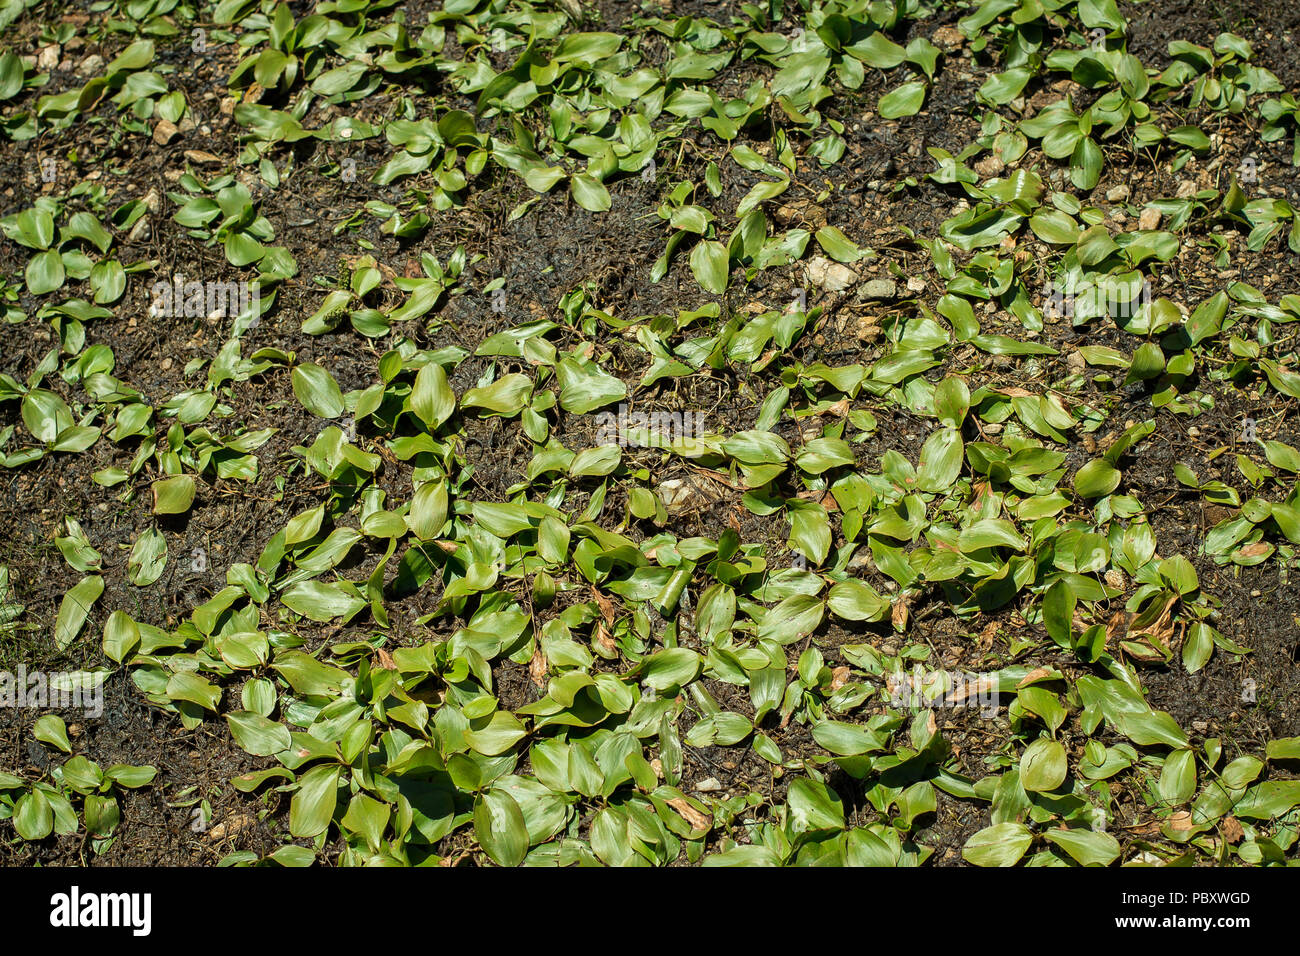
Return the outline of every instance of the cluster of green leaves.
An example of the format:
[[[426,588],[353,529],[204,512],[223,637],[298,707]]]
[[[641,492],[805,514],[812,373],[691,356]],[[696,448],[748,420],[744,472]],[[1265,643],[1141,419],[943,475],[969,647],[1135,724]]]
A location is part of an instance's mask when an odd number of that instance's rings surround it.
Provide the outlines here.
[[[154,767],[119,764],[103,768],[82,754],[69,757],[62,765],[54,766],[41,778],[31,780],[5,772],[0,772],[0,819],[10,820],[17,834],[24,840],[39,841],[53,834],[72,835],[84,830],[91,838],[94,853],[105,852],[114,842],[114,832],[121,821],[121,812],[115,790],[147,787],[158,773]],[[65,754],[73,753],[67,727],[59,716],[48,714],[35,721],[32,732],[37,741]]]
[[[187,172],[178,183],[186,191],[170,193],[169,198],[180,207],[174,215],[175,222],[187,229],[191,237],[210,243],[222,242],[227,261],[236,268],[257,264],[261,281],[268,284],[293,277],[297,272],[297,263],[285,247],[264,245],[274,239],[274,232],[268,220],[258,213],[258,205],[248,187],[230,175],[221,176],[206,185]]]
[[[290,812],[265,818],[285,843],[267,861],[301,866],[328,852],[351,864],[436,863],[446,837],[464,833],[497,865],[709,863],[921,865],[931,856],[924,829],[942,799],[988,804],[989,823],[962,850],[973,865],[1106,865],[1120,860],[1281,862],[1296,843],[1300,783],[1263,773],[1300,756],[1295,740],[1272,740],[1264,757],[1225,757],[1220,739],[1196,743],[1142,691],[1145,667],[1205,668],[1214,653],[1249,653],[1216,628],[1216,605],[1187,557],[1157,539],[1148,502],[1123,479],[1157,426],[1154,419],[1123,425],[1079,397],[1084,375],[1050,381],[1035,284],[1045,271],[1076,293],[1075,326],[1114,319],[1134,349],[1088,344],[1079,350],[1101,391],[1141,385],[1155,409],[1194,415],[1213,405],[1197,376],[1300,398],[1294,347],[1273,329],[1300,318],[1295,295],[1274,303],[1240,282],[1186,310],[1171,298],[1139,296],[1146,272],[1179,255],[1179,232],[1206,221],[1244,232],[1253,251],[1300,223],[1289,203],[1229,190],[1158,202],[1168,229],[1111,234],[1103,211],[1023,161],[1033,141],[1083,195],[1102,181],[1108,144],[1174,152],[1175,168],[1212,146],[1197,126],[1161,126],[1161,104],[1261,116],[1270,142],[1296,121],[1291,101],[1237,37],[1170,46],[1173,65],[1157,75],[1124,49],[1126,25],[1112,0],[986,0],[959,22],[975,56],[998,66],[981,88],[981,137],[956,155],[934,148],[931,181],[970,201],[923,244],[944,287],[933,311],[920,299],[882,318],[883,347],[847,366],[806,360],[821,309],[726,311],[717,302],[673,316],[614,317],[578,288],[559,302],[560,316],[498,331],[472,349],[483,370],[469,387],[451,386],[468,348],[428,349],[406,322],[426,319],[468,278],[465,252],[419,258],[424,275],[392,276],[393,297],[374,256],[350,261],[301,329],[314,337],[353,333],[385,345],[371,381],[346,393],[327,366],[272,346],[243,357],[241,339],[298,269],[245,176],[181,177],[169,197],[191,240],[221,245],[232,268],[255,270],[262,306],[238,318],[218,356],[185,366],[199,382],[157,407],[115,373],[113,350],[85,343],[85,326],[122,297],[129,268],[107,257],[115,239],[99,219],[48,198],[0,223],[7,238],[33,251],[24,277],[30,297],[88,278],[94,298],[40,306],[60,340],[25,383],[0,375],[0,401],[16,401],[31,442],[4,455],[10,469],[107,438],[135,455],[93,476],[158,516],[128,548],[127,581],[154,587],[170,563],[165,519],[201,505],[210,480],[256,481],[269,429],[219,429],[242,382],[280,378],[321,425],[289,469],[323,494],[264,539],[257,561],[224,567],[224,585],[166,628],[113,608],[102,628],[102,653],[187,730],[218,718],[261,767],[231,782],[270,809],[284,793]],[[213,17],[242,48],[232,76],[244,164],[275,194],[277,150],[310,137],[333,144],[381,139],[394,151],[367,179],[405,194],[365,204],[387,235],[413,240],[498,168],[597,214],[613,208],[610,184],[641,172],[658,189],[667,242],[650,278],[667,276],[679,248],[700,288],[720,296],[817,249],[840,264],[873,257],[837,226],[781,228],[769,212],[813,161],[829,168],[847,152],[836,102],[878,69],[903,75],[874,105],[885,120],[919,113],[941,60],[929,39],[895,40],[927,12],[914,0],[829,0],[800,7],[793,36],[778,4],[746,4],[728,26],[695,16],[638,18],[633,35],[573,30],[573,15],[552,5],[451,0],[414,36],[389,3],[325,2],[298,20],[284,3],[222,0]],[[636,387],[696,376],[772,373],[779,384],[753,400],[754,427],[665,436],[637,427],[589,446],[564,424],[626,402],[632,382],[605,341],[611,333],[638,344],[649,362]],[[1300,545],[1300,452],[1281,441],[1235,457],[1246,491],[1176,468],[1186,493],[1234,510],[1208,534],[1202,553],[1220,565],[1255,566]],[[120,819],[112,788],[148,785],[153,768],[99,767],[80,754],[38,781],[0,775],[0,811],[26,840],[79,829],[108,840]],[[186,105],[153,67],[153,42],[137,40],[89,83],[4,117],[10,138],[31,138],[37,118],[63,129],[108,97],[137,124],[182,116]],[[923,675],[924,707],[895,691],[932,657],[908,615],[918,602],[935,605],[965,629],[1015,611],[1014,656],[1033,648],[1058,665],[988,669],[959,687],[942,668]],[[780,523],[792,565],[722,521],[716,536],[674,534],[675,499],[658,479],[666,466],[712,477],[732,511]],[[970,705],[973,693],[1006,710],[1009,733],[978,780],[962,775],[932,709]],[[73,515],[54,545],[82,579],[64,598],[54,634],[60,649],[77,639],[104,590],[104,558]],[[478,428],[514,420],[530,460],[502,501],[482,500],[467,442]],[[713,793],[688,774],[688,748],[751,749],[784,791]],[[347,112],[385,84],[422,85],[429,74],[451,88],[427,115],[405,98],[382,120]],[[1066,97],[1025,118],[1016,104],[1032,80],[1058,72],[1096,96],[1080,112]],[[1121,791],[1139,794],[1161,837],[1120,842],[1106,831]],[[168,0],[117,4],[130,31],[162,36],[190,11]],[[868,453],[884,417],[901,414],[925,433],[916,456]],[[690,131],[705,130],[703,186],[658,171]],[[951,363],[968,351],[1025,358],[1026,388]],[[815,641],[828,627],[904,641],[894,654],[869,641],[841,643],[835,668]],[[0,54],[0,103],[46,82]],[[430,597],[408,635],[391,626],[389,606],[420,591]],[[831,774],[860,786],[875,819],[848,816]],[[976,309],[1006,309],[1029,335],[986,334]],[[506,704],[502,673],[527,670],[535,700]],[[805,727],[819,751],[784,753],[780,730]],[[988,150],[1013,170],[985,180],[967,162]],[[61,720],[38,720],[37,739],[70,752]],[[728,71],[753,62],[764,72],[744,89],[727,85]],[[1054,251],[1043,263],[1013,254],[1031,235]],[[0,629],[22,615],[0,579]],[[133,200],[107,220],[128,230],[145,211]],[[1108,425],[1114,432],[1084,459],[1069,452]],[[724,209],[723,171],[749,189]],[[1239,842],[1214,837],[1229,815],[1243,828]],[[320,625],[348,628],[347,639],[319,641]],[[303,125],[322,104],[331,118],[315,130]],[[1206,359],[1225,340],[1233,362]],[[96,211],[105,197],[73,195]],[[261,862],[241,850],[227,864]]]
[[[80,117],[106,102],[125,115],[123,123],[137,133],[148,134],[149,130],[145,123],[156,115],[177,120],[184,112],[184,99],[178,93],[170,92],[163,74],[151,68],[156,64],[155,44],[150,40],[138,40],[128,46],[105,66],[104,75],[90,79],[82,87],[40,97],[32,110],[20,109],[6,116],[3,123],[4,134],[17,142],[37,137],[39,127],[57,130],[67,129]],[[37,84],[37,77],[23,83]]]
[[[115,238],[93,214],[84,211],[71,214],[60,228],[55,226],[64,211],[56,200],[42,198],[35,206],[0,220],[0,230],[12,241],[35,252],[28,261],[25,270],[26,289],[31,296],[43,296],[60,290],[68,279],[88,281],[95,305],[116,303],[125,293],[127,270],[119,260],[107,257]],[[85,253],[87,248],[105,258],[93,260]]]

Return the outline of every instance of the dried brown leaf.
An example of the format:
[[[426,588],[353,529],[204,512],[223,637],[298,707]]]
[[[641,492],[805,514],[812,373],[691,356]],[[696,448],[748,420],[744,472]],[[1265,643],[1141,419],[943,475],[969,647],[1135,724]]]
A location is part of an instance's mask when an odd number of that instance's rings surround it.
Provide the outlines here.
[[[909,619],[909,601],[907,597],[900,595],[898,599],[894,602],[891,613],[891,622],[895,630],[901,632],[906,630]]]
[[[707,830],[712,828],[712,818],[702,813],[691,805],[684,797],[668,799],[666,803],[675,810],[696,830]]]
[[[612,638],[608,630],[603,622],[597,622],[595,630],[595,639],[598,645],[606,651],[612,653],[616,652],[617,648],[616,642]]]
[[[832,669],[832,679],[829,688],[832,693],[837,691],[846,685],[849,681],[851,672],[849,666],[840,666]]]
[[[1016,685],[1018,689],[1028,686],[1042,679],[1052,673],[1051,669],[1043,665],[1032,670],[1020,681]]]
[[[548,668],[548,664],[545,656],[542,652],[539,645],[535,649],[529,664],[529,674],[530,678],[535,685],[540,688],[545,686],[545,680]]]
[[[616,609],[612,601],[594,586],[590,586],[590,590],[602,616],[606,625],[613,625],[616,613]]]

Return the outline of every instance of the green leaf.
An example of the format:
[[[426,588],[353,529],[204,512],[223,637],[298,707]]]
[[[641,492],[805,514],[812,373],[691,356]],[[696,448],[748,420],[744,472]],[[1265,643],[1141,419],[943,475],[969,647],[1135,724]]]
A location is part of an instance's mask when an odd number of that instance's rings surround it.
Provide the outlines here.
[[[302,331],[307,334],[314,335],[321,335],[335,327],[352,298],[352,294],[346,289],[337,289],[332,291],[326,296],[318,310],[302,322]]]
[[[297,838],[310,838],[322,833],[328,828],[337,805],[337,791],[340,770],[337,765],[320,765],[308,770],[299,781],[299,788],[291,801],[289,827],[291,835]]]
[[[1078,14],[1084,25],[1089,28],[1102,27],[1109,31],[1122,30],[1127,26],[1126,22],[1117,7],[1115,0],[1079,0],[1078,7]]]
[[[110,835],[121,821],[120,809],[114,797],[91,794],[86,797],[83,815],[87,831],[94,836],[103,838]]]
[[[844,807],[838,796],[824,784],[806,777],[800,777],[791,783],[787,796],[787,804],[789,812],[789,826],[796,834],[824,832],[845,829]]]
[[[39,253],[29,260],[25,272],[25,278],[29,293],[33,295],[44,295],[59,289],[64,283],[66,275],[63,259],[58,251],[48,250]]]
[[[437,362],[429,362],[421,368],[417,374],[410,400],[412,410],[429,429],[434,431],[451,416],[456,407],[456,400],[443,369]]]
[[[285,606],[311,620],[324,623],[339,617],[350,618],[366,606],[367,602],[337,586],[318,581],[304,581],[296,585],[282,595],[281,600]]]
[[[130,789],[137,789],[148,785],[154,780],[157,774],[156,768],[148,765],[136,766],[121,764],[116,764],[107,768],[104,772],[105,779],[117,785]]]
[[[1280,392],[1293,398],[1300,398],[1300,373],[1295,373],[1279,365],[1271,359],[1259,359],[1257,365],[1264,371],[1272,386]]]
[[[611,474],[617,467],[622,458],[620,448],[614,445],[602,445],[597,447],[584,450],[575,455],[567,473],[572,477],[597,477]]]
[[[556,374],[560,387],[560,403],[564,410],[576,414],[588,414],[596,409],[626,399],[627,387],[620,379],[605,372],[595,363],[590,361],[579,361],[571,357],[565,357],[556,365]]]
[[[592,212],[605,212],[611,208],[611,198],[605,186],[588,173],[576,173],[571,178],[571,189],[574,200],[581,207]]]
[[[79,793],[86,794],[91,793],[99,789],[104,779],[103,771],[92,761],[81,755],[72,758],[65,763],[63,769],[63,781]]]
[[[391,816],[391,811],[388,805],[365,794],[356,794],[349,802],[347,811],[340,822],[343,828],[352,832],[361,834],[372,850],[378,850],[385,829]]]
[[[1187,746],[1187,736],[1167,712],[1152,710],[1140,693],[1123,681],[1103,679],[1086,674],[1077,681],[1076,686],[1082,698],[1084,715],[1093,714],[1094,724],[1103,717],[1113,725],[1117,731],[1139,746],[1149,746],[1160,744],[1177,750]],[[1090,725],[1085,725],[1085,730],[1089,730]]]
[[[1020,765],[1020,783],[1027,792],[1049,792],[1057,789],[1064,781],[1068,771],[1068,764],[1064,747],[1058,742],[1045,737],[1032,742],[1022,755]]]
[[[876,622],[885,618],[892,604],[865,582],[855,579],[850,579],[836,584],[829,590],[826,605],[830,611],[838,617],[848,620]]]
[[[800,469],[814,475],[819,475],[833,468],[854,464],[856,460],[852,448],[840,438],[816,438],[806,443],[796,458],[796,463]]]
[[[1183,644],[1182,659],[1185,667],[1189,674],[1193,674],[1202,669],[1209,660],[1212,654],[1214,645],[1213,629],[1199,620],[1189,628]]]
[[[1075,593],[1070,584],[1063,578],[1050,585],[1044,597],[1043,606],[1043,623],[1050,637],[1061,647],[1068,649],[1073,646],[1073,621],[1077,600]]]
[[[62,718],[54,714],[45,714],[34,723],[33,730],[33,735],[37,740],[54,746],[65,753],[71,753],[71,747],[68,737],[66,725]]]
[[[1268,440],[1264,442],[1266,454],[1269,463],[1278,468],[1294,473],[1300,472],[1300,452],[1293,446],[1278,441]]]
[[[1124,381],[1126,385],[1155,378],[1162,374],[1165,370],[1166,365],[1164,353],[1158,344],[1153,342],[1142,343],[1133,355],[1130,367]]]
[[[7,51],[0,56],[0,100],[6,100],[12,97],[21,90],[24,80],[25,69],[21,58],[12,52]]]
[[[817,230],[814,236],[817,242],[830,257],[840,262],[852,264],[869,254],[850,240],[837,228],[833,226],[826,226]]]
[[[729,270],[729,257],[726,246],[717,241],[699,241],[693,249],[690,258],[690,266],[697,282],[707,291],[720,295],[726,290]]]
[[[1108,866],[1118,858],[1121,851],[1118,841],[1107,833],[1080,829],[1069,829],[1049,828],[1044,831],[1044,838],[1065,850],[1074,860],[1085,866]]]
[[[184,514],[189,511],[194,501],[196,490],[194,478],[188,475],[182,475],[153,481],[151,487],[153,498],[153,514]]]
[[[1070,172],[1071,180],[1076,187],[1082,190],[1091,190],[1098,184],[1103,166],[1103,155],[1101,149],[1090,137],[1085,136],[1079,140],[1072,154]]]
[[[315,862],[316,854],[312,849],[292,844],[288,844],[278,848],[269,855],[268,859],[275,861],[278,865],[286,867],[304,868],[310,866]],[[238,854],[231,854],[225,858],[224,862]]]
[[[976,866],[987,867],[1004,867],[1013,866],[1021,859],[1032,843],[1033,839],[1032,833],[1023,823],[1003,822],[983,829],[972,835],[963,847],[962,856],[968,862]]]
[[[1192,313],[1184,327],[1191,345],[1195,345],[1218,334],[1229,305],[1229,296],[1221,291],[1200,303]]]
[[[1121,480],[1121,473],[1109,462],[1103,459],[1096,459],[1084,465],[1076,474],[1074,480],[1074,490],[1083,498],[1098,498],[1109,494],[1117,488]]]
[[[614,55],[623,43],[624,37],[619,34],[608,32],[567,33],[555,49],[551,56],[553,62],[561,63],[577,61],[585,66]]]
[[[81,211],[72,215],[60,232],[60,246],[64,245],[70,239],[84,239],[96,248],[101,253],[106,253],[113,242],[111,235],[94,216],[87,212]]]
[[[324,505],[319,505],[313,508],[301,512],[290,519],[287,523],[284,530],[284,544],[289,547],[312,539],[319,533],[324,517]]]
[[[172,675],[166,686],[166,695],[173,700],[187,701],[205,709],[215,711],[220,700],[221,689],[196,673],[182,671]]]
[[[813,725],[812,734],[817,743],[831,753],[842,756],[854,756],[882,749],[885,744],[880,737],[862,725],[826,720]]]
[[[348,673],[339,668],[322,663],[311,656],[300,651],[290,651],[278,655],[272,668],[283,676],[297,694],[305,696],[337,696],[345,681],[349,679]]]
[[[1011,231],[1018,228],[1024,219],[1023,215],[1009,209],[991,207],[986,204],[980,204],[943,222],[940,231],[942,237],[963,251],[971,251],[977,248],[999,245]]]
[[[1204,152],[1210,150],[1211,142],[1209,138],[1201,129],[1192,125],[1183,125],[1170,130],[1167,135],[1172,141],[1188,147],[1197,152]]]
[[[406,522],[409,529],[416,537],[423,541],[431,540],[436,537],[446,522],[449,504],[446,483],[441,480],[424,482],[416,491],[412,499]]]
[[[903,84],[880,97],[877,106],[877,112],[883,119],[895,119],[916,114],[924,103],[927,87],[923,81],[912,81]]]
[[[294,368],[292,374],[292,384],[294,392],[299,401],[312,413],[323,419],[332,419],[340,417],[345,410],[345,404],[338,384],[326,369],[312,363],[303,363]]]
[[[930,435],[922,448],[917,473],[917,487],[923,491],[941,493],[948,491],[959,477],[962,468],[964,447],[959,429],[954,428],[944,428]]]
[[[791,549],[797,551],[816,564],[820,564],[826,557],[832,542],[832,536],[825,507],[818,503],[793,499],[789,499],[787,505],[791,521],[790,544]]]
[[[738,218],[743,220],[750,211],[756,209],[763,203],[780,195],[785,192],[789,185],[789,180],[784,178],[774,181],[761,181],[753,186],[737,206],[735,214]],[[757,221],[762,222],[761,215]]]
[[[80,426],[73,426],[60,432],[52,447],[54,451],[77,453],[84,451],[97,441],[101,433],[100,429]]]
[[[473,388],[466,392],[461,400],[462,407],[479,407],[507,417],[517,415],[526,405],[533,386],[532,380],[528,376],[518,373],[509,373],[488,386]]]
[[[935,413],[942,425],[951,429],[960,429],[970,406],[970,396],[968,386],[962,378],[955,376],[948,376],[936,387],[933,404]]]
[[[794,643],[816,630],[824,616],[824,602],[815,596],[803,594],[793,594],[781,601],[764,615],[759,627],[758,636],[760,640],[771,639],[783,645]]]
[[[1058,245],[1068,245],[1076,243],[1080,234],[1080,227],[1072,217],[1056,209],[1043,209],[1029,219],[1029,224],[1036,236],[1045,242]]]
[[[473,818],[475,835],[480,845],[492,860],[500,866],[513,867],[523,862],[529,846],[528,832],[523,814],[517,802],[505,791],[494,788],[479,797],[474,806]]]
[[[1180,750],[1169,755],[1166,759],[1159,778],[1158,789],[1162,801],[1169,806],[1178,806],[1190,800],[1196,792],[1196,758],[1191,750]]]
[[[990,75],[978,91],[980,96],[994,105],[1003,105],[1010,102],[1020,95],[1033,75],[1032,71],[1024,67],[1014,67],[1002,72]]]
[[[905,49],[892,41],[882,31],[876,31],[850,46],[845,47],[844,51],[859,60],[876,69],[887,70],[901,65],[906,55]]]
[[[506,711],[497,710],[493,712],[488,720],[478,729],[471,728],[463,732],[464,739],[472,749],[486,756],[493,757],[506,753],[528,734],[523,724],[512,714]]]
[[[996,518],[988,518],[975,522],[958,536],[958,547],[965,553],[993,547],[1009,547],[1017,551],[1024,551],[1027,544],[1009,520]]]
[[[698,653],[687,648],[678,647],[663,649],[643,660],[638,669],[642,683],[656,690],[666,690],[670,688],[684,686],[693,681],[699,674],[703,664],[703,660]]]
[[[289,749],[292,744],[289,730],[282,724],[268,719],[258,714],[247,711],[237,711],[226,715],[230,731],[237,744],[249,754],[266,757]]]
[[[140,635],[138,626],[125,612],[119,609],[112,612],[104,626],[103,639],[103,649],[106,656],[113,661],[121,663],[140,646]]]
[[[20,797],[14,807],[13,816],[14,827],[20,837],[30,841],[41,840],[49,836],[53,829],[53,812],[49,802],[43,792],[38,789],[33,789]]]
[[[261,260],[267,253],[267,248],[250,235],[243,232],[230,232],[224,240],[224,249],[227,260],[231,265],[241,268]]]
[[[73,425],[71,412],[66,404],[58,395],[45,389],[33,388],[24,397],[21,404],[21,412],[24,423],[28,429],[38,441],[48,444],[53,443],[61,432]]]
[[[1087,229],[1078,237],[1076,251],[1081,264],[1087,266],[1095,266],[1117,251],[1119,247],[1114,241],[1105,225],[1098,224]]]
[[[723,442],[722,449],[730,457],[750,465],[776,464],[788,461],[790,457],[790,449],[785,440],[773,432],[758,430],[739,431]],[[854,460],[850,454],[850,461]]]
[[[128,557],[128,576],[132,583],[139,587],[148,587],[160,578],[166,566],[168,558],[166,541],[161,533],[152,527],[145,530],[137,539]]]
[[[60,650],[66,649],[80,632],[88,616],[90,609],[103,593],[105,586],[103,578],[97,575],[93,575],[84,578],[64,595],[56,621],[54,631],[55,645]]]
[[[1300,760],[1300,737],[1289,737],[1270,740],[1266,745],[1266,755],[1269,760]]]

